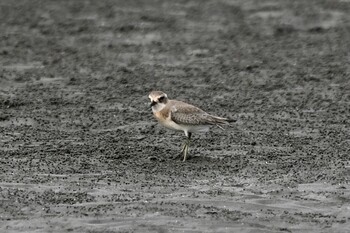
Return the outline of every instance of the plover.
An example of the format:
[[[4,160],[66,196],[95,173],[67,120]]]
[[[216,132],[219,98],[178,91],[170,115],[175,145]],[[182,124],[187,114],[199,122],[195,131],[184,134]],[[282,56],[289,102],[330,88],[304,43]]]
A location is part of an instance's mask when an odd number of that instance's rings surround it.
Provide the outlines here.
[[[221,125],[225,125],[234,120],[229,119],[211,115],[199,108],[190,104],[181,101],[168,99],[167,94],[161,91],[153,91],[148,95],[151,101],[151,105],[154,116],[158,120],[160,124],[170,129],[184,132],[186,137],[187,137],[181,150],[180,155],[183,154],[183,161],[186,161],[187,156],[192,133],[201,132],[208,132],[210,125],[215,125],[222,129]]]

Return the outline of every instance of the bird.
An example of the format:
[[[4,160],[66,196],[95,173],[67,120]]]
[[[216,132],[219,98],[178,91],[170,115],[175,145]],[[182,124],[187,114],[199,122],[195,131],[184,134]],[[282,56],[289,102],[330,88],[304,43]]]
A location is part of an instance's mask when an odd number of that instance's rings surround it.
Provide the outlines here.
[[[223,129],[222,125],[226,125],[236,120],[220,117],[208,113],[198,107],[182,101],[169,99],[166,93],[159,91],[153,91],[149,93],[150,104],[154,116],[160,124],[169,129],[179,131],[183,131],[186,137],[186,139],[182,147],[180,154],[174,158],[181,157],[184,162],[187,160],[189,147],[191,141],[191,137],[193,133],[201,132],[205,132],[209,131],[210,126],[214,125],[222,129]]]

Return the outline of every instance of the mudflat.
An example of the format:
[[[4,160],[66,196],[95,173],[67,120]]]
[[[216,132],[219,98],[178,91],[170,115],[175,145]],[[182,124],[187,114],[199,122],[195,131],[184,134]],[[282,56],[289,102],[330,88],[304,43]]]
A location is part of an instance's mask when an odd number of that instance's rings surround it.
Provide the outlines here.
[[[350,228],[350,65],[350,2],[343,0],[306,1],[302,0],[265,1],[255,0],[125,1],[119,0],[83,1],[21,1],[1,0],[0,8],[0,232],[297,232],[347,232]],[[193,157],[185,162],[171,159],[180,151],[184,136],[182,132],[167,131],[154,120],[149,106],[148,93],[153,90],[163,90],[169,97],[191,103],[210,113],[238,120],[223,130],[215,128],[205,134],[195,134],[189,152]]]

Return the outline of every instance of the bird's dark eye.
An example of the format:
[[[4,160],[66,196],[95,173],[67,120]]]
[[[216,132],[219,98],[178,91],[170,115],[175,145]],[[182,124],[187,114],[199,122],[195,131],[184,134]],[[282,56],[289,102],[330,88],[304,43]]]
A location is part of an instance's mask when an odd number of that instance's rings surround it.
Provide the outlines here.
[[[163,102],[165,98],[165,96],[161,96],[158,101],[161,102]]]

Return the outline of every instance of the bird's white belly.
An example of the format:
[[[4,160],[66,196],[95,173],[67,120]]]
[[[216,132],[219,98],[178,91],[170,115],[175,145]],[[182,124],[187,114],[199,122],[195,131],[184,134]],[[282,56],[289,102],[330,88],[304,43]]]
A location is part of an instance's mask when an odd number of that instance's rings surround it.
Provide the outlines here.
[[[174,130],[182,131],[187,132],[206,132],[209,130],[209,126],[207,125],[182,125],[178,124],[171,120],[168,120],[164,121],[160,121],[161,124],[167,128]]]
[[[178,130],[182,131],[185,129],[180,125],[179,125],[172,121],[168,119],[167,120],[161,121],[159,121],[161,124],[167,128],[174,130]]]

